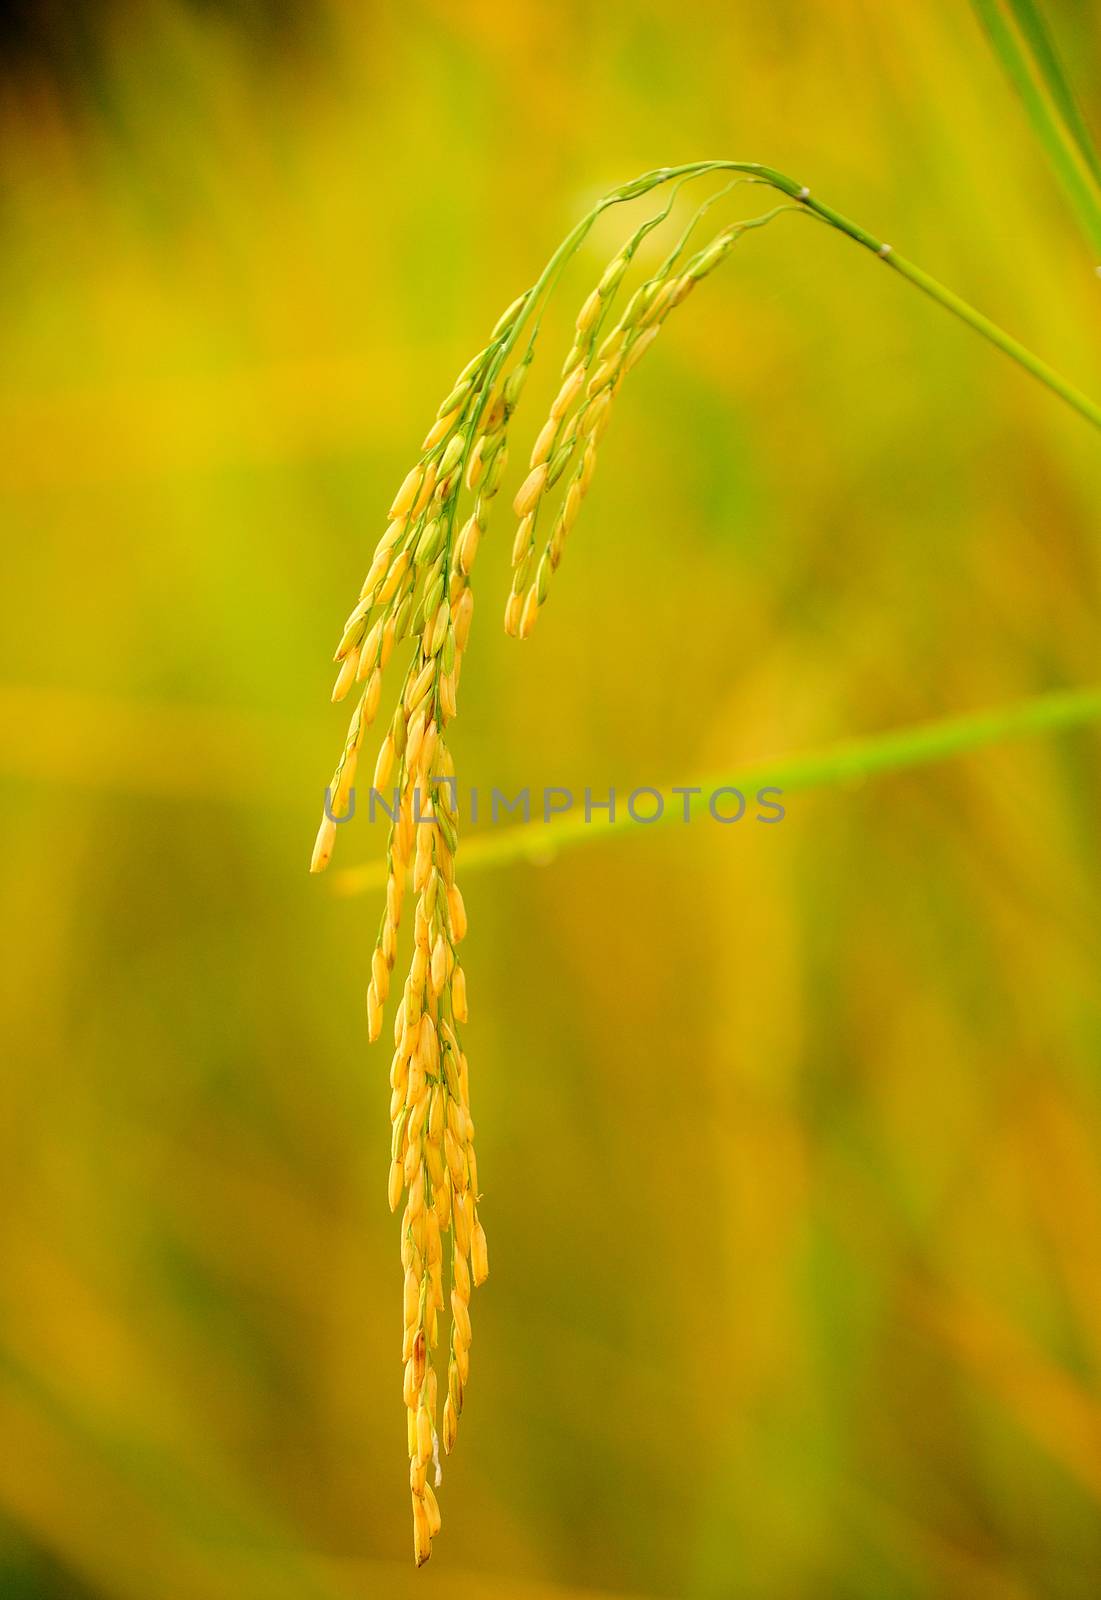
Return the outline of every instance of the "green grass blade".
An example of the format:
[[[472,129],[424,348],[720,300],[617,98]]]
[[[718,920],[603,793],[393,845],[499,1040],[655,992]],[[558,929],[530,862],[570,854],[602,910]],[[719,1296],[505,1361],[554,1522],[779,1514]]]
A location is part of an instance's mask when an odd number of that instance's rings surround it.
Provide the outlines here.
[[[999,708],[844,741],[821,750],[762,762],[701,781],[689,803],[692,814],[701,813],[716,790],[730,788],[750,795],[769,785],[789,794],[853,783],[940,762],[1004,741],[1036,736],[1101,721],[1101,685],[1075,690],[1055,691]],[[583,815],[544,824],[526,824],[479,834],[463,843],[462,870],[509,864],[518,860],[540,861],[562,848],[601,841],[614,834],[632,830],[646,834],[652,826],[683,822],[683,801],[671,789],[661,820],[642,828],[621,810],[615,817],[586,822]],[[388,872],[384,861],[333,874],[333,886],[338,893],[352,894],[383,886]]]
[[[1101,186],[1101,161],[1090,130],[1086,123],[1062,64],[1051,33],[1041,11],[1033,0],[1008,0],[1022,37],[1030,50],[1037,70],[1041,76],[1054,103],[1085,164],[1097,183]]]
[[[1029,0],[1006,0],[1014,9],[1007,15],[1000,0],[972,0],[973,7],[1006,73],[1020,97],[1033,128],[1063,186],[1093,249],[1101,256],[1101,183],[1095,173],[1093,159],[1082,150],[1074,124],[1080,125],[1088,149],[1090,141],[1043,25]],[[1039,57],[1035,57],[1038,38],[1047,41],[1047,49],[1041,43]],[[1070,123],[1064,111],[1068,101],[1072,109]],[[1021,15],[1032,12],[1022,23]]]

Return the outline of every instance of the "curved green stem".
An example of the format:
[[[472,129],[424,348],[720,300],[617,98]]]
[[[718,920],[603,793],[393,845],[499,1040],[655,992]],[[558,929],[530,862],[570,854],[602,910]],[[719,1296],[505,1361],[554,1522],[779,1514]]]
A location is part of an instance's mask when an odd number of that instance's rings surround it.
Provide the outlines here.
[[[872,251],[889,266],[1003,352],[1097,427],[1101,428],[1101,407],[996,324],[915,264],[831,208],[815,200],[812,196],[799,194],[808,208],[832,226]]]
[[[507,356],[542,291],[566,260],[579,248],[599,215],[608,207],[639,198],[657,186],[678,179],[700,176],[710,172],[738,172],[768,185],[805,206],[809,212],[865,248],[988,341],[1095,426],[1101,429],[1101,407],[1000,327],[916,265],[855,222],[811,194],[809,189],[778,170],[757,163],[714,160],[656,169],[611,192],[566,236],[527,298],[527,306],[515,324],[502,357]]]

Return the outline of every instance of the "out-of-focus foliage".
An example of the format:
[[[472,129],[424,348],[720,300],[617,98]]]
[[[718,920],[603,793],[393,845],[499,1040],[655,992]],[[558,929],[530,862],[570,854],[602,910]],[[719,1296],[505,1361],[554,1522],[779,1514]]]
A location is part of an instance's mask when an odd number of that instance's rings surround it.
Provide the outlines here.
[[[717,154],[786,169],[981,306],[1095,395],[1101,392],[1101,287],[1024,119],[969,12],[951,0],[585,4],[530,0],[230,9],[162,4],[91,9],[62,49],[11,48],[0,96],[0,448],[5,616],[1,645],[5,1059],[0,1108],[0,1591],[8,1600],[331,1600],[368,1595],[805,1597],[1087,1597],[1101,1583],[1101,1021],[1096,738],[1080,733],[795,801],[781,827],[693,825],[468,877],[469,1051],[493,1274],[479,1304],[469,1398],[434,1562],[414,1580],[405,1487],[397,1230],[386,1208],[388,1055],[366,1048],[362,1001],[377,902],[336,898],[304,868],[343,718],[327,706],[332,648],[396,485],[455,371],[597,193],[651,166]],[[785,218],[747,241],[673,324],[624,392],[589,500],[536,636],[522,647],[501,634],[511,528],[503,497],[477,569],[478,608],[453,745],[469,783],[665,785],[764,756],[1099,676],[1098,442],[1072,413],[845,240]],[[567,281],[517,427],[530,440],[567,343],[570,316],[626,224],[600,228]],[[1091,10],[1067,4],[1050,15],[1088,113],[1097,121],[1101,59]],[[340,836],[346,865],[381,848],[366,823]]]

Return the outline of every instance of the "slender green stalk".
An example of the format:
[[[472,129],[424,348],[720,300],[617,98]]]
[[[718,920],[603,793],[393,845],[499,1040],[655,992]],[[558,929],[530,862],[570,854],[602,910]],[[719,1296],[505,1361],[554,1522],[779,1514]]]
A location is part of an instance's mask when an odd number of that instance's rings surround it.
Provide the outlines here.
[[[988,340],[1077,411],[1081,415],[1096,426],[1101,427],[1101,407],[1034,354],[988,319],[904,257],[891,252],[886,258],[888,264],[917,287]]]
[[[849,740],[819,750],[760,762],[698,782],[691,790],[671,790],[661,818],[650,826],[683,824],[685,803],[691,815],[705,811],[711,795],[722,789],[736,789],[748,796],[767,786],[782,790],[785,795],[858,782],[944,761],[1002,742],[1042,735],[1101,721],[1101,686],[1038,695],[1008,706]],[[544,824],[528,824],[481,834],[467,841],[461,854],[464,869],[505,865],[518,860],[541,860],[563,848],[602,841],[610,836],[632,830],[644,834],[649,831],[620,810],[614,819],[585,820],[583,814]],[[342,871],[334,876],[335,891],[348,895],[380,887],[386,879],[385,862]]]
[[[986,316],[863,227],[811,194],[808,188],[775,169],[760,164],[725,160],[713,160],[654,170],[605,196],[564,240],[525,299],[525,309],[514,325],[499,360],[503,365],[544,290],[585,239],[599,215],[608,207],[641,197],[654,188],[669,181],[723,171],[739,172],[775,189],[804,205],[808,212],[871,252],[1029,373],[1092,424],[1101,429],[1101,407]],[[1101,210],[1099,206],[1099,246],[1101,250]]]
[[[765,181],[802,200],[810,211],[875,254],[894,270],[1000,350],[1094,425],[1101,428],[1101,407],[996,324],[915,264],[832,208],[820,202],[803,190],[797,190],[790,180],[772,172]]]

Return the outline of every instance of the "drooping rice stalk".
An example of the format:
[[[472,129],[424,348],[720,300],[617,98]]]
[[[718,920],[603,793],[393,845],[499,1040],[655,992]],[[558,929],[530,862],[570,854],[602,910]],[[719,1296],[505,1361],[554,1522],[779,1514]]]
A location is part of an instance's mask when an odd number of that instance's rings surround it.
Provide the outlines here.
[[[409,640],[409,657],[396,706],[374,758],[372,787],[393,796],[384,909],[371,962],[367,1007],[369,1038],[378,1039],[397,955],[399,926],[410,879],[414,904],[412,955],[394,1015],[390,1077],[392,1140],[387,1199],[395,1212],[402,1203],[401,1256],[404,1272],[402,1353],[416,1562],[426,1561],[439,1526],[440,1443],[447,1454],[454,1446],[470,1368],[470,1293],[488,1274],[466,1060],[459,1030],[467,1019],[466,981],[456,950],[466,933],[466,915],[454,868],[458,843],[455,768],[447,745],[473,613],[472,570],[508,460],[508,432],[533,358],[545,299],[605,208],[641,197],[661,185],[728,173],[781,192],[786,202],[758,216],[729,224],[688,252],[700,223],[734,183],[706,199],[656,271],[627,293],[627,280],[643,239],[668,218],[673,200],[634,231],[611,259],[579,311],[559,390],[529,457],[529,471],[514,500],[513,583],[504,618],[507,631],[526,637],[534,625],[594,472],[597,449],[624,381],[677,310],[746,232],[790,211],[814,217],[863,245],[989,340],[1099,427],[1101,409],[965,303],[784,175],[756,164],[714,161],[656,170],[606,196],[567,236],[531,289],[514,301],[451,388],[391,506],[387,525],[337,648],[334,702],[358,694],[311,859],[311,871],[323,871],[332,854],[339,817],[348,811],[366,734],[380,710],[383,678],[395,647]],[[446,1331],[447,1385],[441,1412],[436,1369]],[[564,485],[544,538],[536,529],[557,485]]]

